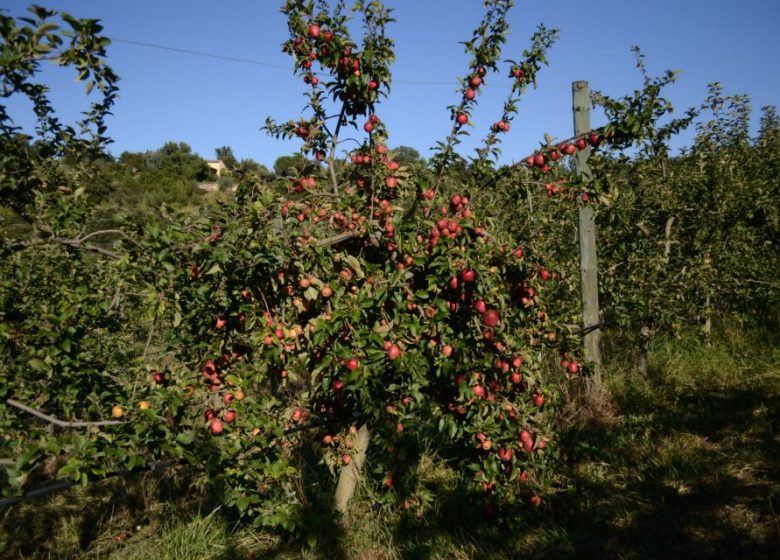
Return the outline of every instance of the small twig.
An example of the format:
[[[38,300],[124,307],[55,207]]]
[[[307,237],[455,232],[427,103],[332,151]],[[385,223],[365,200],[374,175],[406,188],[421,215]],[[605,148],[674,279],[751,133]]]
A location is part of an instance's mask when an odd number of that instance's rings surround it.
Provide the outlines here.
[[[119,425],[124,424],[124,421],[114,420],[108,420],[89,422],[91,421],[65,421],[46,414],[13,399],[7,399],[6,403],[11,406],[21,410],[55,425],[62,427],[91,427],[96,426]]]

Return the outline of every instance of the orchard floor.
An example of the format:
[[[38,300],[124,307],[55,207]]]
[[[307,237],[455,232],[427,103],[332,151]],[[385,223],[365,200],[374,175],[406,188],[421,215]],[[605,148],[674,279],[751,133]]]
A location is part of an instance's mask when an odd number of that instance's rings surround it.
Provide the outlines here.
[[[777,558],[780,554],[780,347],[777,334],[729,332],[721,334],[710,347],[688,340],[656,341],[651,354],[649,374],[644,379],[625,363],[626,349],[607,344],[609,384],[616,416],[611,422],[581,424],[565,432],[562,443],[573,451],[566,474],[568,489],[547,497],[543,509],[521,519],[497,523],[483,520],[480,509],[464,505],[463,491],[432,466],[431,480],[441,488],[435,511],[421,519],[371,510],[369,497],[359,498],[350,517],[338,522],[314,506],[308,539],[290,541],[240,524],[204,493],[189,487],[183,476],[173,473],[108,481],[29,502],[0,511],[0,558],[222,559],[263,558],[381,559],[614,558],[629,559],[670,558]]]

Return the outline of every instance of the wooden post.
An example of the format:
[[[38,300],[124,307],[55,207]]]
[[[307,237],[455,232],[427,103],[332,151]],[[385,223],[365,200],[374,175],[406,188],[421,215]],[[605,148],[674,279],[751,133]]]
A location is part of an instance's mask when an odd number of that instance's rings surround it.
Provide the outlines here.
[[[583,328],[600,323],[597,272],[596,232],[594,211],[590,204],[584,203],[579,206],[579,237],[582,313]],[[583,135],[591,131],[590,114],[590,95],[588,81],[576,81],[572,83],[574,127],[575,136]],[[591,387],[598,390],[601,386],[600,330],[596,329],[584,336],[585,359],[592,364],[594,371]],[[588,159],[592,148],[588,147],[578,152],[575,158],[575,169],[578,177],[589,183],[592,177]]]

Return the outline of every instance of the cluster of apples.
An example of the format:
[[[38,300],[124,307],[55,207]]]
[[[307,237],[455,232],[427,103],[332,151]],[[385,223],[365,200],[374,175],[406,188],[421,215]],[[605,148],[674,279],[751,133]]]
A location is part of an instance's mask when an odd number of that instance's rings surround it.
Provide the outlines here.
[[[505,120],[501,120],[491,125],[491,130],[494,132],[508,132],[510,129],[510,124]]]
[[[441,206],[440,213],[442,217],[436,222],[429,235],[427,246],[428,253],[437,245],[441,238],[455,239],[463,232],[463,228],[457,220],[458,218],[472,220],[473,222],[473,217],[471,211],[468,207],[469,199],[466,195],[454,194],[450,201],[450,210],[445,206]],[[425,192],[423,196],[427,199],[433,199],[435,192],[431,189]],[[454,219],[446,219],[451,210]],[[424,211],[430,209],[424,207]]]
[[[233,408],[229,408],[234,401],[242,401],[245,397],[245,393],[240,389],[231,392],[225,391],[222,395],[222,400],[225,408],[222,411],[221,416],[213,407],[208,407],[204,412],[204,418],[212,434],[217,435],[221,434],[224,430],[224,425],[235,422],[237,417],[237,413]],[[230,363],[236,359],[238,355],[231,358],[230,354],[226,353],[217,360],[206,360],[201,370],[207,384],[210,392],[218,392],[224,388],[223,373],[222,368],[226,368]]]
[[[596,132],[592,132],[587,135],[578,138],[571,142],[564,142],[556,146],[550,147],[529,157],[525,161],[527,166],[532,169],[537,168],[545,174],[550,171],[548,161],[556,162],[564,156],[569,156],[573,155],[579,151],[585,150],[588,146],[598,147],[602,140],[602,136]]]
[[[578,373],[580,371],[581,367],[579,363],[567,353],[564,353],[560,362],[560,367],[572,374]]]
[[[316,178],[312,176],[304,177],[294,178],[290,179],[291,183],[291,191],[297,193],[303,192],[304,189],[308,188],[312,188],[316,186]]]

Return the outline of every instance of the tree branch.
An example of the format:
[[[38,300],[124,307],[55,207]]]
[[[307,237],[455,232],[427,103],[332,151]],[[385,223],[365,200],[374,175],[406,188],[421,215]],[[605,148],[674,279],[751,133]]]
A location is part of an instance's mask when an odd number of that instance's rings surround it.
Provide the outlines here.
[[[360,236],[360,233],[352,231],[348,231],[331,237],[316,241],[314,244],[315,246],[320,247],[332,245],[336,244],[342,241]]]
[[[107,420],[91,422],[87,421],[64,421],[39,411],[13,399],[7,399],[6,403],[11,406],[37,417],[50,423],[64,428],[71,427],[90,427],[97,426],[118,425],[125,424],[125,421],[113,420]]]

